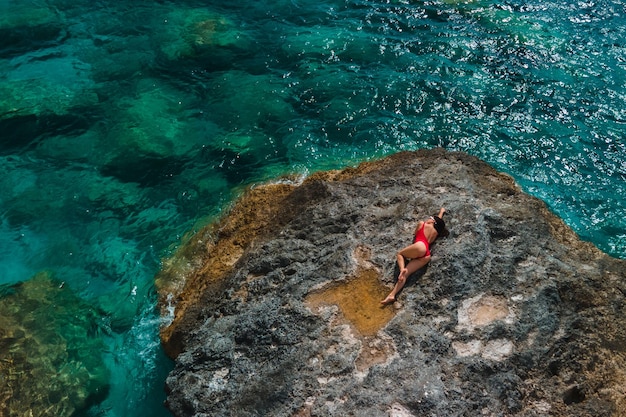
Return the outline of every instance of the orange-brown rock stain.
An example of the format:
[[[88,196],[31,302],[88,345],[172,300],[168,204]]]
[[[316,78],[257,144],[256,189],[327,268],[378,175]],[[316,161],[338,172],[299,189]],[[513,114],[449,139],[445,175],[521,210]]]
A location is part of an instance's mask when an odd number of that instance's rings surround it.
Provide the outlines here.
[[[347,322],[352,325],[359,334],[365,336],[373,336],[393,318],[396,310],[391,306],[385,308],[381,306],[380,302],[390,290],[380,281],[378,272],[374,269],[361,270],[351,279],[337,283],[333,283],[322,289],[309,294],[306,299],[307,305],[314,311],[318,309],[323,305],[336,305]]]
[[[379,333],[396,314],[396,310],[391,306],[384,307],[379,303],[387,294],[389,289],[381,283],[378,271],[373,268],[363,269],[359,268],[353,277],[345,281],[332,283],[321,289],[314,291],[307,295],[305,302],[312,311],[317,311],[324,306],[336,305],[340,311],[336,321],[333,325],[346,323],[351,326],[355,337],[361,341],[361,350],[355,362],[356,371],[362,372],[377,364],[386,362],[395,352],[395,345],[391,339]]]

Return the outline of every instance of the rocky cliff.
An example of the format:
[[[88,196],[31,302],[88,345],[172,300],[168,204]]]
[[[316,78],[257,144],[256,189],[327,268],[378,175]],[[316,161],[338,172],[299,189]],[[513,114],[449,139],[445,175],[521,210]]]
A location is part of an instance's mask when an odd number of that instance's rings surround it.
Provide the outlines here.
[[[469,155],[434,150],[400,154],[339,172],[316,173],[299,184],[284,182],[251,188],[224,217],[193,236],[157,277],[164,311],[174,309],[173,321],[162,331],[163,344],[177,364],[167,380],[168,406],[175,416],[477,416],[626,416],[626,262],[609,257],[581,240],[539,201],[521,192],[511,179]],[[437,212],[442,206],[447,208],[448,235],[436,241],[430,266],[412,276],[395,304],[383,307],[379,304],[394,283],[396,251],[410,242],[417,221]]]

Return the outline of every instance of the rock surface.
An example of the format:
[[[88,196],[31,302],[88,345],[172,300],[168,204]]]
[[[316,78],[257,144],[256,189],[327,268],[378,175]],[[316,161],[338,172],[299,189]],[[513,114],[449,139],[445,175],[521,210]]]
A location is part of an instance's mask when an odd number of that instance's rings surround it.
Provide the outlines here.
[[[339,172],[316,173],[300,184],[281,183],[253,188],[224,217],[193,236],[157,277],[164,311],[175,307],[173,320],[162,332],[163,345],[177,363],[167,380],[168,406],[175,416],[529,416],[626,416],[626,265],[582,241],[538,200],[521,192],[513,180],[469,155],[432,150],[400,154]],[[450,211],[446,218],[449,234],[433,244],[431,265],[413,275],[393,306],[381,307],[379,303],[394,283],[395,252],[410,242],[416,223],[444,206]]]

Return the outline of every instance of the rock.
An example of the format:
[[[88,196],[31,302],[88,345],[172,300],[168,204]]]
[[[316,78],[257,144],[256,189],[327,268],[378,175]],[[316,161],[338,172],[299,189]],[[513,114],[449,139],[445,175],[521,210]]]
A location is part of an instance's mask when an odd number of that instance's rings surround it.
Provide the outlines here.
[[[109,372],[103,361],[104,343],[97,335],[100,318],[99,314],[76,296],[64,283],[54,280],[47,273],[43,272],[25,282],[0,288],[0,416],[72,416],[105,398],[109,388]]]
[[[66,36],[66,26],[60,13],[54,6],[42,4],[7,3],[1,5],[3,12],[0,16],[0,47],[4,60],[21,54],[36,51],[60,43]]]
[[[292,97],[284,79],[275,75],[256,75],[237,70],[231,70],[218,73],[207,85],[205,94],[212,99],[203,104],[211,120],[228,130],[232,134],[224,139],[225,146],[232,146],[231,142],[238,142],[235,131],[243,129],[243,135],[251,134],[256,137],[255,132],[269,125],[290,122],[296,114],[291,104]]]
[[[201,148],[203,141],[195,135],[193,130],[196,126],[191,127],[184,121],[189,117],[190,111],[187,107],[189,103],[180,101],[181,91],[152,79],[144,79],[135,86],[134,95],[120,100],[120,106],[109,110],[109,115],[117,120],[116,125],[104,133],[107,139],[107,148],[124,149],[124,153],[112,153],[106,165],[107,171],[111,171],[119,176],[120,172],[133,171],[131,166],[140,164],[143,159],[148,161],[136,170],[149,171],[151,165],[157,165],[158,169],[151,168],[156,172],[150,172],[147,176],[158,177],[159,172],[167,172],[177,164],[177,160],[189,154],[190,152]],[[161,160],[166,162],[159,165]],[[184,162],[178,162],[181,166]]]
[[[315,173],[301,183],[286,181],[255,187],[246,192],[224,217],[192,236],[157,277],[163,312],[174,313],[162,331],[162,344],[177,363],[167,380],[167,405],[175,416],[203,415],[220,416],[457,416],[461,415],[554,416],[615,416],[626,414],[626,316],[625,311],[626,265],[582,241],[540,201],[523,193],[512,180],[472,156],[437,149],[401,153],[341,171]],[[396,273],[395,252],[410,242],[416,223],[444,206],[450,211],[446,218],[449,233],[433,244],[431,265],[413,275],[393,306],[381,307],[378,302],[391,289]]]
[[[155,36],[156,40],[161,51],[168,60],[175,60],[181,58],[189,58],[207,52],[215,53],[215,49],[228,47],[237,48],[246,48],[249,41],[236,23],[229,19],[226,15],[222,15],[208,11],[205,7],[188,9],[181,7],[167,14],[163,22],[162,31]]]

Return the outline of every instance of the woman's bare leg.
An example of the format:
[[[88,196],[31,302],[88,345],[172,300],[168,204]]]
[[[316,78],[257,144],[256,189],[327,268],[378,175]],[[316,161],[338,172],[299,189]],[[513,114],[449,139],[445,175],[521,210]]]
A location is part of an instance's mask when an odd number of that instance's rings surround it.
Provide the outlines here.
[[[401,272],[395,285],[393,289],[385,299],[380,302],[384,305],[390,304],[396,301],[395,297],[399,291],[403,288],[406,283],[407,278],[412,274],[427,264],[430,260],[430,256],[420,258],[411,260],[408,264],[406,268]]]
[[[398,279],[393,289],[385,299],[381,301],[381,304],[386,305],[395,302],[395,297],[397,294],[404,286],[408,277],[413,273],[425,265],[430,261],[430,256],[424,256],[426,252],[426,248],[423,242],[417,242],[401,250],[397,255],[397,259],[400,272]],[[409,263],[405,265],[405,258],[413,258]]]

